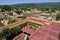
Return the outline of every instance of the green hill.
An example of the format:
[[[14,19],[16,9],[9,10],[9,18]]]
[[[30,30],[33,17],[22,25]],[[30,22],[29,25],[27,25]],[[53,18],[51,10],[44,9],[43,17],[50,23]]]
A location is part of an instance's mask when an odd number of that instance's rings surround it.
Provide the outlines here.
[[[52,2],[54,3],[51,2],[49,3],[29,3],[17,4],[9,5],[10,7],[15,8],[39,8],[37,9],[44,8],[48,8],[46,7],[51,8],[53,8],[60,9],[60,2]],[[5,5],[1,5],[0,8],[4,6]]]

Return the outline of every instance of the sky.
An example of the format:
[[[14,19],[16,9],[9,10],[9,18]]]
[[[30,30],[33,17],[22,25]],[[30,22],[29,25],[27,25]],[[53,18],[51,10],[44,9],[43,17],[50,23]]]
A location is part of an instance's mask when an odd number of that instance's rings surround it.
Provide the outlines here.
[[[0,5],[9,5],[14,4],[25,3],[39,3],[50,2],[60,2],[60,0],[0,0]]]

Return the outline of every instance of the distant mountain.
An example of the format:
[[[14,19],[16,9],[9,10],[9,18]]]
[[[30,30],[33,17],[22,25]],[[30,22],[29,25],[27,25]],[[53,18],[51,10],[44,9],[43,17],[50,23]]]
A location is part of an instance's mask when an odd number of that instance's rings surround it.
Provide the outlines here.
[[[52,2],[54,3],[51,2],[49,3],[29,3],[17,4],[9,5],[10,7],[15,8],[47,8],[48,7],[53,8],[60,9],[60,2]],[[1,7],[1,6],[0,5],[0,7]]]

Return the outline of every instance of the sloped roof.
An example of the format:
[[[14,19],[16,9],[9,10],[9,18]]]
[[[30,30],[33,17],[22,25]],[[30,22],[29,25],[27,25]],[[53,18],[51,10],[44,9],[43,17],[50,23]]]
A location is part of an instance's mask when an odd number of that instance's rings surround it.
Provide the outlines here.
[[[27,27],[25,27],[21,30],[24,32],[28,33],[29,34],[33,34],[35,30]]]
[[[28,20],[31,20],[37,22],[44,24],[45,24],[45,21],[40,19],[30,17]]]
[[[21,33],[23,34],[20,34],[14,38],[12,39],[15,40],[24,40],[25,34]]]
[[[52,23],[49,25],[44,25],[41,30],[40,28],[36,33],[37,34],[35,34],[29,39],[32,40],[58,40],[59,39],[60,29],[60,23],[52,22],[54,23]]]

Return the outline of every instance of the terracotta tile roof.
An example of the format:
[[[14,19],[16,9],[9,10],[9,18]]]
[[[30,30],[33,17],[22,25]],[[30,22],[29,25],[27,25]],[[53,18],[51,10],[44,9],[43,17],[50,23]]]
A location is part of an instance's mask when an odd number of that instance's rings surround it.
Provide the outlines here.
[[[49,25],[52,26],[53,26],[52,29],[60,32],[60,23],[54,22],[53,22]]]
[[[30,37],[30,40],[59,40],[60,28],[60,23],[54,22],[53,22],[49,25],[43,25],[42,28],[38,29],[37,31],[34,35]],[[27,27],[25,27],[21,30],[30,34],[33,34],[35,30],[32,29]],[[29,18],[29,20],[31,20],[39,22],[45,24],[45,21],[41,20],[38,20],[33,18]],[[18,37],[14,40],[24,40],[21,38],[24,38],[24,35],[20,36],[18,34]],[[20,23],[20,22],[19,21],[19,23]]]
[[[20,34],[14,38],[12,39],[15,40],[24,40],[25,34],[21,33],[23,34]]]
[[[45,21],[43,20],[41,20],[33,18],[30,17],[29,20],[30,20],[41,23],[45,24]]]
[[[45,25],[42,28],[37,31],[36,34],[35,34],[30,38],[30,40],[58,40],[59,39],[59,34],[60,34],[60,28],[58,23],[52,23],[51,25]],[[53,26],[52,24],[54,24]],[[57,30],[59,30],[58,32]],[[55,25],[55,24],[57,24]]]
[[[28,33],[29,34],[33,34],[35,30],[27,27],[25,27],[21,30],[24,32]]]

